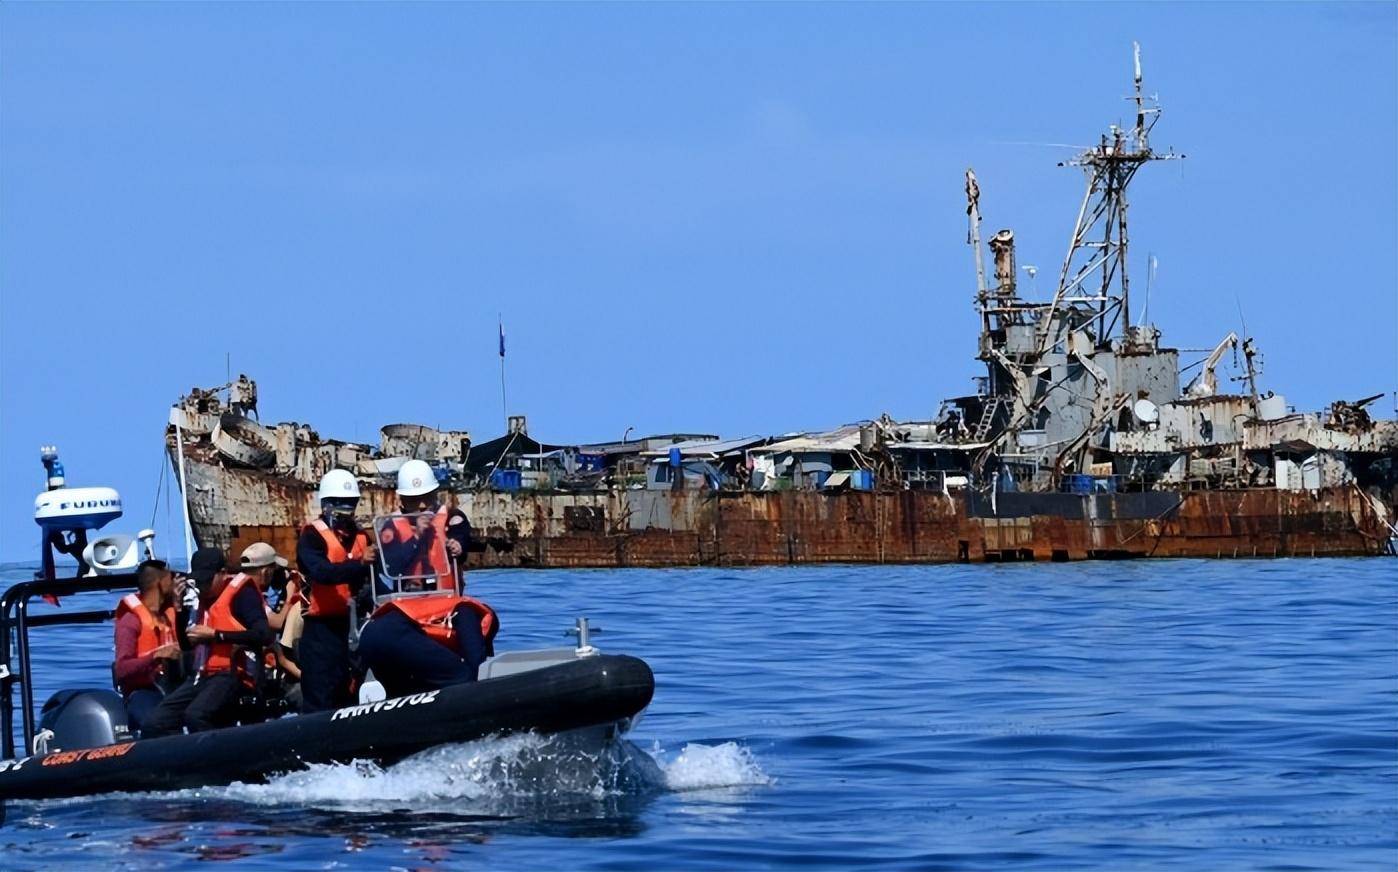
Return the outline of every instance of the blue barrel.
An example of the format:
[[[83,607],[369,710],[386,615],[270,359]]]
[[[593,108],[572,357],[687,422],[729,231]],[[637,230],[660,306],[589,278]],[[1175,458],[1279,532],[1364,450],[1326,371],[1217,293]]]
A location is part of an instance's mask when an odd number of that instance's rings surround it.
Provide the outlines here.
[[[522,488],[522,475],[520,470],[495,470],[490,477],[491,488],[504,491],[516,491]]]
[[[1092,476],[1084,474],[1070,474],[1065,476],[1063,486],[1065,491],[1078,494],[1091,494],[1094,490],[1094,480]]]

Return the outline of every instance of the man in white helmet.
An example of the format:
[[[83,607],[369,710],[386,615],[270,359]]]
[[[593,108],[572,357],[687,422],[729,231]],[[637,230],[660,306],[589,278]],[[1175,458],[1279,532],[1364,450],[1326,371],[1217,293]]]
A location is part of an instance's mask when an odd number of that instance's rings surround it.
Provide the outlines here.
[[[322,514],[304,526],[297,544],[297,563],[309,586],[297,658],[301,674],[302,712],[316,712],[352,704],[350,656],[348,642],[350,627],[350,602],[368,580],[375,553],[371,537],[356,525],[354,514],[360,498],[359,484],[352,473],[336,468],[322,476],[317,495]]]
[[[402,514],[415,516],[411,522],[404,518],[382,531],[380,540],[388,573],[394,576],[426,577],[435,579],[435,589],[441,591],[455,590],[458,586],[452,564],[460,564],[470,541],[470,524],[463,511],[442,505],[440,487],[432,468],[425,461],[413,459],[405,462],[398,471],[396,488]]]
[[[429,465],[420,460],[409,460],[400,467],[396,484],[403,516],[378,530],[388,576],[398,592],[412,592],[417,595],[393,598],[381,603],[360,632],[358,654],[363,665],[370,670],[392,698],[476,680],[480,664],[493,653],[493,640],[500,624],[497,615],[487,603],[460,594],[459,562],[468,549],[470,525],[463,511],[442,504],[439,484]]]

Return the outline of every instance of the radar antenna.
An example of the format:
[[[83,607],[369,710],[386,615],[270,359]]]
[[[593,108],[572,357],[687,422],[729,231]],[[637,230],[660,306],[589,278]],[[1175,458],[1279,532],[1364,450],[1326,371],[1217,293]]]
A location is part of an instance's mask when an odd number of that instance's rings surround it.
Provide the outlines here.
[[[1068,332],[1084,329],[1095,322],[1094,337],[1097,344],[1105,343],[1115,334],[1118,323],[1124,327],[1130,325],[1129,280],[1127,272],[1127,188],[1137,171],[1148,162],[1185,157],[1174,152],[1154,153],[1149,144],[1149,135],[1162,112],[1156,98],[1144,96],[1139,43],[1134,43],[1134,80],[1135,126],[1129,132],[1113,124],[1096,145],[1059,165],[1083,167],[1088,183],[1048,315],[1040,319],[1037,330],[1038,346],[1042,354],[1066,339]],[[1099,273],[1101,282],[1090,290],[1086,280]]]

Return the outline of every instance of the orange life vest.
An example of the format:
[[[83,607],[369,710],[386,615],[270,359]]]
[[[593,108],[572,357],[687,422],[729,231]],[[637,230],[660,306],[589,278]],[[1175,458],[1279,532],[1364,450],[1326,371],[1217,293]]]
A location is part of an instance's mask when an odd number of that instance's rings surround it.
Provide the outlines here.
[[[307,617],[343,617],[348,615],[351,592],[348,584],[333,585],[319,584],[309,579],[309,607],[306,612]],[[351,548],[347,551],[336,532],[322,519],[316,519],[308,525],[316,530],[325,541],[328,561],[337,564],[352,560],[362,560],[369,543],[367,533],[360,531],[355,533]]]
[[[467,605],[479,618],[482,635],[489,651],[499,627],[498,617],[490,606],[473,598],[451,594],[405,597],[391,600],[381,605],[374,613],[373,617],[379,617],[395,609],[413,621],[432,639],[455,653],[459,653],[456,642],[456,633],[451,624],[451,616],[460,605]]]
[[[163,645],[176,642],[174,627],[176,618],[174,606],[168,606],[160,612],[163,622],[158,621],[145,605],[137,593],[129,593],[120,600],[115,611],[117,621],[130,612],[138,617],[140,625],[136,651],[137,656],[142,656]],[[157,675],[163,675],[167,665],[162,661],[157,668]],[[122,688],[123,692],[128,692],[139,688],[127,686]]]
[[[204,623],[215,631],[238,632],[248,629],[233,615],[232,604],[239,591],[247,584],[255,584],[248,575],[240,573],[228,582],[223,588],[204,616]],[[209,651],[203,667],[203,674],[209,675],[228,671],[235,668],[241,673],[245,671],[244,662],[246,658],[235,657],[238,647],[234,643],[213,641],[209,643]]]
[[[404,574],[408,576],[436,576],[438,590],[442,592],[455,592],[457,588],[456,581],[446,549],[447,534],[447,525],[449,510],[442,506],[435,514],[432,520],[434,535],[431,548],[426,556],[420,555],[413,565],[406,568]],[[399,542],[409,542],[416,538],[417,534],[413,521],[403,517],[394,518],[393,526]]]

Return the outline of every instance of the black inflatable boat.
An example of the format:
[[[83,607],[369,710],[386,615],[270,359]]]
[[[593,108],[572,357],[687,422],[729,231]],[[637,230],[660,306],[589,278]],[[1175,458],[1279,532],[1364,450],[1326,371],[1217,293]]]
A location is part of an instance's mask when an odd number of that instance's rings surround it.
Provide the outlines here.
[[[547,734],[595,730],[600,738],[625,732],[651,700],[654,687],[651,669],[636,657],[600,654],[588,644],[586,622],[579,621],[579,647],[507,653],[485,663],[478,682],[323,712],[186,735],[133,741],[125,732],[125,712],[119,696],[110,690],[64,691],[46,703],[39,731],[35,729],[29,658],[28,629],[45,625],[106,622],[112,612],[73,612],[29,617],[27,604],[36,596],[131,588],[131,578],[111,576],[88,579],[24,582],[11,587],[0,599],[0,717],[5,759],[0,762],[0,799],[40,799],[123,791],[152,791],[254,781],[315,764],[363,759],[388,764],[434,746],[495,735],[531,731]],[[13,733],[13,693],[17,685],[21,692],[25,750],[40,752],[16,757]]]

